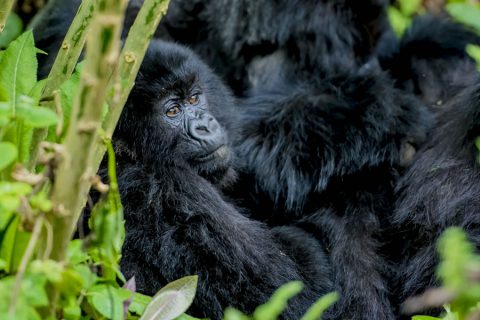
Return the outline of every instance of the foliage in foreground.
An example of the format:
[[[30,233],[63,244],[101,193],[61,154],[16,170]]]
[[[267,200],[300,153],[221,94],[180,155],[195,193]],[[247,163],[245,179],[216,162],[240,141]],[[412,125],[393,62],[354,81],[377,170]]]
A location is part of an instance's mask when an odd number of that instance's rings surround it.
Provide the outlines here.
[[[415,316],[412,320],[457,320],[478,319],[480,312],[480,255],[476,254],[474,246],[468,240],[467,236],[463,230],[456,227],[452,227],[444,232],[438,243],[438,249],[441,260],[437,270],[437,275],[442,284],[441,288],[428,290],[423,296],[414,298],[406,303],[408,305],[418,305],[429,308],[432,307],[440,307],[443,302],[445,311],[443,316],[439,318],[428,316]]]

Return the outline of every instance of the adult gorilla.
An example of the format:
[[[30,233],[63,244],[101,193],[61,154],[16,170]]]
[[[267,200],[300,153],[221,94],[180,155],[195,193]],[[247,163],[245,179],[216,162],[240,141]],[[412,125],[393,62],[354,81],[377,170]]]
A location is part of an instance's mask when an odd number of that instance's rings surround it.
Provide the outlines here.
[[[392,286],[395,290],[395,297],[401,302],[408,297],[421,293],[428,288],[439,285],[434,275],[438,259],[435,245],[440,234],[449,226],[459,226],[466,230],[471,239],[480,249],[480,220],[478,214],[480,210],[480,168],[478,162],[478,151],[474,143],[480,134],[480,79],[475,63],[466,53],[465,46],[469,43],[480,43],[480,38],[459,25],[444,21],[439,23],[431,18],[427,17],[416,21],[399,44],[381,57],[382,66],[390,71],[391,75],[396,78],[397,86],[408,92],[416,94],[428,105],[430,110],[436,117],[435,129],[429,134],[427,142],[419,149],[412,164],[398,182],[396,187],[397,197],[394,214],[392,221],[394,231],[392,235],[397,241],[397,253],[396,260],[399,266]]]
[[[282,0],[278,1],[236,0],[171,0],[167,15],[163,20],[156,37],[171,38],[192,48],[203,58],[234,88],[235,92],[241,94],[248,85],[246,81],[246,68],[254,58],[266,56],[279,50],[285,50],[289,58],[300,70],[322,74],[330,75],[339,70],[349,69],[365,62],[375,50],[380,37],[390,31],[385,10],[389,0],[370,0],[366,1],[348,0]],[[143,1],[139,0],[131,0],[130,12],[134,14]],[[334,57],[339,55],[345,56],[341,62]]]

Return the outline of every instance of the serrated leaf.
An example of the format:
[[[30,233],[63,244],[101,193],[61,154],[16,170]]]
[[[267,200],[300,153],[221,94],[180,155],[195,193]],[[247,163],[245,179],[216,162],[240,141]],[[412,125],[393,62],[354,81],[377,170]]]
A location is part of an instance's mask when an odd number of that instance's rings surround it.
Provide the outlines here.
[[[13,12],[11,12],[7,19],[6,23],[5,28],[1,34],[0,32],[0,48],[4,48],[6,47],[15,39],[20,35],[23,29],[23,22],[19,16]]]
[[[314,320],[321,319],[322,316],[324,312],[334,304],[339,298],[339,294],[337,292],[334,292],[327,294],[322,297],[318,300],[309,308],[305,314],[301,319],[302,320]]]
[[[170,283],[160,290],[153,298],[147,307],[144,313],[140,319],[143,320],[170,320],[180,316],[189,308],[195,296],[198,280],[198,276],[188,276]]]
[[[4,169],[11,164],[17,159],[18,153],[17,147],[13,144],[9,142],[0,142],[0,170]]]
[[[14,107],[16,104],[16,98],[21,95],[27,95],[33,88],[37,81],[37,66],[36,51],[32,31],[30,30],[21,35],[21,36],[10,44],[3,55],[0,65],[0,87],[4,88],[8,100],[13,103]]]

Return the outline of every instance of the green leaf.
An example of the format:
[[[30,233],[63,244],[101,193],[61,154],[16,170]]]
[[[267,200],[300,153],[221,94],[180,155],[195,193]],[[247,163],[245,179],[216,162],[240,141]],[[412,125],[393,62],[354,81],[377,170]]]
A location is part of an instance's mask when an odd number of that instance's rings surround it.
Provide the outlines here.
[[[441,318],[434,317],[430,316],[425,316],[421,315],[419,316],[414,316],[413,315],[412,320],[441,320]]]
[[[198,280],[198,276],[188,276],[170,283],[163,288],[155,295],[150,303],[147,307],[141,319],[144,320],[165,320],[174,319],[184,313],[190,306],[195,296]]]
[[[246,315],[244,314],[240,311],[236,309],[230,307],[226,309],[224,315],[224,320],[249,320],[250,318]]]
[[[466,50],[469,55],[475,60],[477,65],[477,69],[480,71],[480,46],[472,45],[467,45]],[[478,145],[477,146],[478,148]]]
[[[451,3],[446,5],[446,9],[449,14],[458,21],[464,24],[473,28],[478,32],[480,32],[480,8],[471,4],[465,3]]]
[[[36,51],[32,31],[30,30],[21,35],[21,36],[10,44],[3,55],[0,65],[0,87],[4,88],[8,99],[16,107],[16,98],[21,95],[28,95],[36,84],[37,80],[37,66]]]
[[[406,17],[396,8],[392,6],[390,6],[387,11],[390,23],[396,35],[400,38],[409,26],[411,22],[410,18]]]
[[[62,278],[62,274],[64,267],[63,265],[56,261],[50,260],[34,260],[29,265],[29,271],[34,274],[39,274],[45,276],[48,281],[52,283],[59,283]]]
[[[301,319],[302,320],[312,320],[321,319],[322,316],[324,312],[336,302],[339,298],[339,294],[337,292],[333,292],[328,294],[327,294],[322,297],[309,308],[306,313]]]
[[[17,149],[15,145],[9,142],[0,142],[0,170],[2,170],[9,166],[11,164],[17,159],[18,153]]]
[[[303,288],[303,284],[299,281],[294,281],[286,284],[279,288],[272,296],[270,300],[266,303],[260,306],[254,311],[253,318],[256,320],[276,320],[287,306],[288,300],[296,295],[301,292]]]
[[[44,88],[46,84],[46,79],[44,79],[39,81],[38,81],[32,89],[28,96],[32,98],[36,105],[38,103],[40,99]]]
[[[68,244],[67,255],[67,259],[71,264],[76,265],[85,262],[89,260],[89,258],[88,254],[84,251],[83,246],[83,241],[79,239],[75,239],[77,240],[73,240]]]
[[[23,22],[19,16],[13,12],[11,12],[7,20],[4,31],[0,34],[0,48],[5,48],[15,39],[20,35],[23,29]]]
[[[29,105],[29,103],[22,99],[24,101],[18,105],[16,111],[16,118],[23,120],[26,124],[32,128],[39,128],[48,127],[54,125],[58,122],[58,117],[55,112],[47,108],[43,107]]]
[[[152,297],[141,294],[142,293],[135,292],[133,298],[133,300],[129,306],[129,310],[130,312],[138,315],[142,315],[144,312],[146,308],[151,301]]]
[[[94,286],[87,291],[87,297],[88,303],[98,311],[101,315],[113,320],[123,320],[123,301],[118,292],[118,289],[110,285],[103,284],[99,284]]]
[[[399,4],[401,13],[406,16],[410,16],[414,14],[419,10],[422,3],[422,0],[403,0],[398,2]]]

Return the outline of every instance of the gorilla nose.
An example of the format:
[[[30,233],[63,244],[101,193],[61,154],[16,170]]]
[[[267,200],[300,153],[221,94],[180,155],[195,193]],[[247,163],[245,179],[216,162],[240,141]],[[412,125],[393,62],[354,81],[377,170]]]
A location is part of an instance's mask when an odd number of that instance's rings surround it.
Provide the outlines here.
[[[217,144],[221,138],[222,134],[221,133],[221,129],[219,124],[214,117],[210,116],[206,116],[191,120],[190,125],[190,134],[192,137],[200,142],[205,142],[209,144]]]

